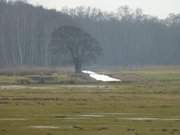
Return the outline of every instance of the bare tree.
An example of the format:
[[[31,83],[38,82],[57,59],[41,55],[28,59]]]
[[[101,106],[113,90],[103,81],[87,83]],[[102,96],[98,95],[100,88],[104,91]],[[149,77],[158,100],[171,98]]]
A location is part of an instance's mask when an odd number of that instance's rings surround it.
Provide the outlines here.
[[[98,41],[89,34],[77,27],[73,26],[63,26],[54,31],[52,35],[51,45],[52,49],[56,51],[56,52],[60,52],[63,54],[68,54],[71,56],[73,64],[74,64],[75,71],[76,73],[80,73],[84,64],[91,62],[96,59],[97,56],[101,54],[101,48],[98,44]]]

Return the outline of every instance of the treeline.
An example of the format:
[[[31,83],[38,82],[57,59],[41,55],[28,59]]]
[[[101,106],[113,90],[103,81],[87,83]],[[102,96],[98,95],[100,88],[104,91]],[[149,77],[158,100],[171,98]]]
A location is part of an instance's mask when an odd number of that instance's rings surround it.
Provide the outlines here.
[[[55,10],[47,10],[41,7],[34,7],[21,1],[15,2],[7,2],[4,0],[0,0],[0,66],[17,65],[27,65],[44,66],[48,66],[51,58],[49,50],[49,44],[51,37],[51,33],[57,28],[61,26],[69,24],[70,25],[74,24],[72,18],[60,12],[56,12]]]
[[[98,59],[97,64],[100,65],[142,65],[173,64],[180,64],[180,14],[176,15],[172,14],[163,20],[152,16],[146,15],[139,9],[133,11],[127,7],[120,7],[115,13],[109,13],[103,12],[97,9],[79,7],[75,9],[64,9],[60,12],[53,10],[48,10],[41,7],[35,7],[29,4],[22,2],[7,2],[3,0],[0,0],[0,66],[17,65],[25,65],[48,66],[63,64],[63,56],[59,54],[54,54],[49,50],[51,35],[52,32],[57,28],[64,25],[75,25],[81,27],[98,40],[103,49],[103,55]]]
[[[119,8],[116,12],[112,13],[106,13],[99,11],[101,10],[80,7],[75,9],[64,9],[64,12],[68,14],[75,19],[78,24],[89,32],[98,39],[102,46],[104,50],[104,54],[100,60],[101,64],[108,65],[147,65],[170,64],[180,64],[180,14],[178,15],[171,14],[165,19],[159,19],[155,17],[143,14],[142,10],[140,9],[133,11],[126,6]]]

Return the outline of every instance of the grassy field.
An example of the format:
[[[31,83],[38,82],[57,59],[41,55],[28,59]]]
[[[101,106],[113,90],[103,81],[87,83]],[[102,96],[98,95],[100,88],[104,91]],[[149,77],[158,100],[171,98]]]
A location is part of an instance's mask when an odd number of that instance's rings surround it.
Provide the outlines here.
[[[180,135],[180,68],[152,68],[151,69],[125,70],[122,71],[114,70],[114,72],[107,73],[124,80],[122,83],[104,83],[90,83],[69,85],[65,84],[39,84],[17,85],[17,80],[27,78],[27,76],[18,75],[14,76],[0,75],[0,135]],[[64,79],[69,80],[66,74],[63,74],[63,77],[58,77],[58,80]]]

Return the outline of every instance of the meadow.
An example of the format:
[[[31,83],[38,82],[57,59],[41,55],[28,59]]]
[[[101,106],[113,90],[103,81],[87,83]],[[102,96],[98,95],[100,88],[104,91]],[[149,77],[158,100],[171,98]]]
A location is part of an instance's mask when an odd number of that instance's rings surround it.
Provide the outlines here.
[[[34,80],[30,80],[30,75],[17,74],[13,75],[1,74],[0,77],[0,135],[86,135],[165,135],[180,135],[180,67],[162,68],[144,68],[133,70],[105,70],[101,72],[106,72],[115,77],[122,79],[124,81],[117,83],[102,83],[87,79],[87,76],[83,76],[79,75],[78,77],[65,73],[57,73],[53,76],[56,76],[55,82],[51,81],[52,82],[33,83]]]

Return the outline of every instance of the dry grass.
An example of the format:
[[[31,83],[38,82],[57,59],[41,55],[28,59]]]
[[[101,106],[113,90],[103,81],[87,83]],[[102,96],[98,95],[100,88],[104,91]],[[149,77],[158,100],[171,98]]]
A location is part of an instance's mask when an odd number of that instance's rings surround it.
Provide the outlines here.
[[[101,84],[57,85],[50,85],[46,84],[42,85],[32,85],[14,86],[4,85],[0,87],[0,135],[62,135],[103,135],[171,135],[180,135],[180,103],[180,83],[178,70],[173,75],[173,77],[169,75],[172,70],[164,72],[158,69],[157,71],[148,70],[134,71],[129,71],[117,72],[119,77],[123,74],[128,76],[135,75],[142,77],[144,80],[136,80],[113,84]]]

